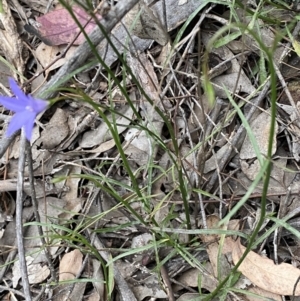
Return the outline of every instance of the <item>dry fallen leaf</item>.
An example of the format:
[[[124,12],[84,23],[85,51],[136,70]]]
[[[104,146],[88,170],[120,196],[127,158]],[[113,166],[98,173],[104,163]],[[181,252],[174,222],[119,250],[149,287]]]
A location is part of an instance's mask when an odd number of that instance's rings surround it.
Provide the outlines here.
[[[247,289],[248,291],[257,295],[259,296],[257,297],[256,297],[252,295],[245,295],[248,301],[260,301],[262,300],[261,296],[269,298],[269,300],[276,301],[281,301],[282,299],[280,295],[269,292],[270,291],[262,290],[261,288],[257,287],[251,287]]]
[[[213,269],[214,275],[216,278],[218,275],[218,271],[221,271],[221,277],[225,276],[230,273],[231,268],[229,261],[226,257],[226,253],[231,252],[232,248],[233,239],[230,237],[226,237],[221,247],[219,244],[220,235],[215,234],[213,235],[202,235],[200,236],[203,242],[205,242],[208,255],[209,255],[210,263]],[[219,219],[216,215],[211,215],[207,217],[207,225],[208,229],[218,229],[218,225]],[[238,230],[239,220],[233,220],[228,224],[227,229]],[[222,251],[221,259],[219,259],[219,250],[220,246]]]
[[[138,301],[142,301],[143,300],[147,297],[152,297],[154,300],[154,298],[163,299],[167,298],[165,291],[161,288],[160,281],[157,277],[156,275],[151,275],[143,281],[140,285],[136,285],[132,286],[132,290],[134,293]]]
[[[218,235],[201,235],[201,239],[207,244],[206,246],[210,261],[206,265],[206,269],[209,273],[209,274],[217,276],[220,269],[221,273],[221,277],[228,275],[233,266],[231,253],[238,248],[238,242],[231,237],[226,237],[221,247],[222,254],[219,262],[218,258],[219,254],[218,254],[220,246],[218,241],[219,239]],[[243,296],[243,300],[254,301],[259,299],[246,293],[248,292],[253,292],[260,296],[267,297],[273,300],[280,301],[280,296],[275,293],[271,293],[270,290],[266,290],[261,288],[250,286],[251,284],[255,284],[249,276],[244,274],[240,278],[235,284],[235,288],[245,291],[245,295]],[[212,291],[215,287],[217,280],[207,275],[202,277],[203,281],[202,287],[208,289],[206,290]],[[209,229],[213,229],[217,227],[219,220],[218,216],[212,215],[207,217],[207,225]],[[232,230],[237,230],[239,227],[239,220],[231,220],[226,228]],[[247,276],[249,280],[246,278]]]
[[[46,197],[44,204],[41,200],[38,200],[38,209],[40,216],[41,221],[44,225],[42,227],[44,235],[51,235],[52,231],[51,227],[47,226],[50,223],[49,218],[51,219],[56,217],[60,214],[63,209],[65,205],[65,201],[60,198],[50,197]],[[46,256],[42,246],[41,239],[39,237],[39,232],[37,226],[30,225],[27,230],[26,234],[25,245],[26,250],[30,250],[31,256],[34,257],[34,263],[40,263],[47,262]],[[52,247],[48,247],[48,250],[52,256],[57,252],[60,239],[56,239]],[[59,220],[57,218],[55,223],[59,224]]]
[[[43,282],[50,274],[50,271],[47,265],[43,265],[40,263],[34,263],[34,258],[30,256],[27,256],[26,259],[28,278],[30,284],[35,284]],[[13,275],[12,279],[14,288],[17,287],[19,279],[22,277],[22,273],[21,273],[19,261],[15,261],[13,268]]]
[[[298,121],[299,104],[298,101],[296,107],[297,105],[298,112],[292,107],[294,106],[283,104],[277,104],[278,108],[280,108],[279,112],[281,116],[285,119],[287,119],[287,124],[289,125],[287,129],[289,133],[292,138],[292,152],[294,157],[298,162],[300,159],[300,145],[298,137],[299,137],[300,131]],[[300,90],[299,89],[299,83],[291,83],[289,86],[289,90],[295,100],[299,98],[298,94]],[[285,99],[281,100],[285,102]]]
[[[271,120],[270,111],[268,110],[267,112],[263,112],[259,114],[257,118],[250,123],[251,129],[255,138],[256,138],[257,144],[261,154],[267,155],[269,142],[269,136],[270,132]],[[256,158],[256,154],[251,142],[249,136],[247,135],[243,143],[240,153],[240,159],[249,159]],[[277,140],[275,134],[273,138],[272,151],[272,156],[276,152],[277,146]],[[279,132],[278,131],[278,125],[276,121],[275,128],[275,133]]]
[[[93,293],[91,294],[88,300],[90,301],[94,300],[92,298],[95,298],[95,300],[104,300],[105,298],[105,279],[102,268],[101,264],[98,260],[94,259],[92,259],[93,273],[93,279],[97,279],[97,281],[93,282],[94,289],[95,289]],[[92,297],[91,295],[92,295],[94,296]]]
[[[243,273],[246,277],[250,279],[252,283],[261,288],[265,290],[276,294],[285,295],[293,295],[294,286],[300,276],[300,270],[294,267],[290,264],[284,263],[279,264],[281,265],[275,265],[273,261],[267,258],[260,256],[251,250],[250,252],[239,267],[238,270]],[[239,239],[236,243],[236,247],[233,248],[232,253],[233,260],[235,264],[239,261],[246,248],[240,244]],[[300,296],[300,285],[298,282],[295,292],[295,296]]]
[[[25,51],[24,44],[18,32],[16,24],[7,0],[2,0],[1,4],[3,11],[0,15],[1,28],[0,33],[1,52],[5,54],[5,59],[9,62],[9,66],[13,66],[11,70],[15,69],[15,71],[11,71],[17,76],[17,70],[19,73],[23,73],[25,69],[25,63],[23,57],[27,53],[23,51]],[[4,28],[4,30],[1,29]]]
[[[50,121],[46,126],[45,130],[42,134],[40,139],[43,143],[43,147],[46,149],[52,149],[61,144],[64,139],[68,136],[69,132],[68,119],[67,115],[63,109],[57,108],[56,112],[55,112]]]
[[[80,29],[75,21],[70,14],[67,9],[63,8],[61,9],[57,9],[35,19],[39,23],[38,28],[34,27],[31,25],[25,25],[25,30],[32,34],[38,36],[45,44],[50,46],[66,44],[72,42],[75,37],[80,31]],[[86,33],[88,34],[95,28],[96,24],[94,20],[89,21],[90,15],[82,8],[77,6],[73,6],[72,10],[79,23],[84,27]],[[73,44],[78,45],[84,42],[85,38],[82,32],[78,37]],[[102,16],[97,15],[98,20],[100,20]]]
[[[37,48],[35,52],[36,56],[38,59],[43,68],[46,68],[65,50],[66,46],[49,46],[44,43],[41,43]],[[48,72],[56,69],[63,65],[66,61],[72,57],[74,53],[77,48],[77,46],[72,46],[68,51],[65,56],[52,65],[47,69]]]
[[[82,266],[82,260],[83,254],[77,249],[76,249],[64,255],[60,261],[59,268],[59,281],[66,281],[74,279],[80,270]],[[54,296],[53,301],[70,300],[82,300],[85,289],[87,283],[83,282],[76,282],[70,296],[68,296],[68,289],[67,291],[68,283],[61,284],[54,289]]]
[[[82,139],[80,142],[80,146],[83,148],[90,148],[103,143],[113,138],[108,126],[104,121],[98,127],[92,130],[86,131],[83,135]],[[116,128],[119,134],[127,130],[127,125],[130,124],[134,114],[133,110],[130,106],[125,104],[119,107],[118,111],[119,115],[118,116],[116,112],[116,117],[113,116],[113,114],[107,114],[107,118],[112,124],[115,117],[115,123],[119,125]]]
[[[200,297],[199,293],[185,293],[181,295],[177,300],[178,301],[196,300],[199,298],[200,298]]]
[[[82,258],[83,256],[81,252],[77,249],[74,250],[64,255],[60,262],[59,269],[59,281],[74,279],[79,271],[82,265]]]
[[[125,16],[125,25],[132,30],[133,34],[143,39],[152,39],[161,45],[166,45],[168,41],[168,34],[166,30],[160,21],[158,17],[155,16],[155,12],[141,1]]]
[[[205,270],[205,274],[203,273],[199,273],[199,269],[197,268],[193,268],[186,271],[181,274],[177,280],[180,285],[178,284],[173,286],[173,288],[174,292],[178,292],[182,289],[182,285],[185,285],[189,287],[197,287],[199,283],[199,278],[201,278],[201,288],[203,288],[211,292],[215,290],[218,284],[218,280],[213,276],[214,273],[212,265],[208,262],[204,264]]]
[[[213,54],[217,57],[223,60],[230,60],[232,66],[227,70],[225,74],[223,72],[219,75],[211,79],[211,81],[214,87],[215,95],[221,98],[227,98],[226,91],[224,87],[231,93],[235,91],[238,86],[238,92],[244,92],[250,94],[255,92],[255,88],[252,84],[248,77],[241,67],[240,62],[236,59],[234,54],[233,54],[226,45],[221,47],[213,49]],[[209,33],[203,33],[202,37],[204,45],[207,46],[209,41],[213,36]]]

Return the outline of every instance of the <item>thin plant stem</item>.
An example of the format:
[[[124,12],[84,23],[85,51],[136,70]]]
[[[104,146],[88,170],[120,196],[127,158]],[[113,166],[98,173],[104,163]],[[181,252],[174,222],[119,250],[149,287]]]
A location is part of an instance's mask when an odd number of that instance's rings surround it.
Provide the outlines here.
[[[20,149],[20,155],[18,165],[17,193],[16,202],[16,233],[18,250],[19,258],[19,263],[20,269],[22,276],[22,281],[25,298],[26,301],[30,301],[32,300],[29,282],[28,276],[27,269],[26,259],[24,246],[23,227],[22,215],[23,209],[23,190],[24,176],[24,172],[26,153],[25,151],[27,142],[24,129],[23,128],[21,132]]]
[[[41,222],[40,216],[38,208],[38,204],[36,196],[34,181],[33,165],[31,147],[28,141],[27,140],[26,147],[26,148],[28,163],[29,179],[30,183],[31,195],[34,211],[35,216],[35,220],[39,223]],[[47,260],[51,274],[52,281],[56,281],[57,279],[54,267],[51,260],[51,256],[49,248],[48,248],[46,240],[45,240],[42,226],[38,225],[37,227],[41,242],[44,247],[45,256]]]

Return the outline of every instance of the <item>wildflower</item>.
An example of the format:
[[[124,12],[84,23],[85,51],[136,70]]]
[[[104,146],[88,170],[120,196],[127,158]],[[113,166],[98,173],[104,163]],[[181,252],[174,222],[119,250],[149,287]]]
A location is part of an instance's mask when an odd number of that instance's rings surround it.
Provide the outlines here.
[[[10,97],[0,96],[0,104],[1,104],[8,109],[17,113],[12,117],[6,133],[7,138],[15,132],[23,127],[25,130],[26,138],[30,141],[32,135],[32,131],[34,126],[35,119],[38,114],[46,109],[48,105],[48,101],[33,98],[31,95],[27,95],[22,91],[14,80],[10,77],[9,81],[11,89],[15,96],[16,97]]]

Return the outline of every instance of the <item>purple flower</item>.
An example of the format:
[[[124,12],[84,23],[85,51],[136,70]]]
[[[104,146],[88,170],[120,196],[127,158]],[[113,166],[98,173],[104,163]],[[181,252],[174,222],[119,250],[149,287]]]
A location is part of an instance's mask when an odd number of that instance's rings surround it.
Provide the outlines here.
[[[31,95],[26,95],[19,87],[13,78],[9,78],[9,82],[11,89],[15,96],[16,97],[10,97],[0,96],[0,102],[3,106],[12,111],[17,113],[12,117],[6,133],[7,138],[15,132],[23,127],[25,130],[26,138],[30,141],[32,135],[32,131],[34,126],[35,119],[38,114],[46,109],[48,105],[48,101],[33,98]]]

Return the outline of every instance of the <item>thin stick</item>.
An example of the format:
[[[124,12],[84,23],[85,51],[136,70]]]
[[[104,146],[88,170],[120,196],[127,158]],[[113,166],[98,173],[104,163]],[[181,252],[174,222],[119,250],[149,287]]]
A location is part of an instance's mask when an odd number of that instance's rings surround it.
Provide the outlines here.
[[[23,298],[25,298],[24,294],[18,290],[8,287],[4,286],[5,285],[0,285],[0,289],[3,291],[8,291],[12,294],[18,295],[19,296]]]

